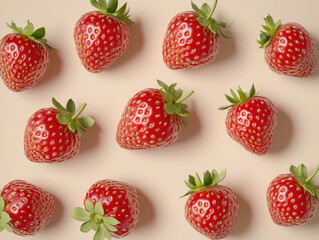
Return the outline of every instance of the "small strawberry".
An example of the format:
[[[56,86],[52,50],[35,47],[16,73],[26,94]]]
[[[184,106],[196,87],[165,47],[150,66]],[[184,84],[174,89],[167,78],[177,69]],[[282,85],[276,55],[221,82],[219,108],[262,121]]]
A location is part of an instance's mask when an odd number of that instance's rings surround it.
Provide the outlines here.
[[[17,92],[23,91],[32,87],[43,77],[49,65],[50,59],[48,49],[54,49],[48,45],[46,39],[44,39],[45,33],[45,28],[40,28],[34,31],[34,25],[28,21],[27,25],[24,29],[17,27],[15,23],[7,24],[15,33],[8,34],[0,40],[0,75],[3,80],[5,85],[11,90]]]
[[[55,107],[43,108],[34,113],[27,122],[24,138],[24,148],[26,157],[31,161],[41,163],[61,162],[71,158],[78,153],[82,139],[82,132],[93,126],[94,120],[89,117],[85,117],[77,118],[87,105],[83,104],[79,112],[75,112],[75,105],[73,100],[71,98],[67,103],[66,109],[52,97],[52,102]]]
[[[77,52],[84,67],[90,72],[95,73],[103,71],[107,68],[124,53],[128,46],[130,38],[130,33],[127,25],[133,24],[133,21],[129,19],[129,9],[126,9],[127,3],[124,4],[121,8],[117,10],[118,4],[118,0],[110,0],[107,4],[105,0],[90,0],[92,5],[100,11],[93,11],[83,14],[76,24],[74,31],[74,38]]]
[[[297,23],[288,23],[282,25],[280,20],[275,23],[272,17],[269,15],[264,19],[266,23],[263,27],[265,31],[262,31],[260,35],[260,40],[256,41],[261,45],[260,47],[265,49],[265,59],[271,70],[272,70],[280,74],[301,78],[310,76],[316,68],[317,56],[316,44],[304,27]]]
[[[54,215],[55,211],[55,204],[53,196],[39,187],[22,180],[14,180],[5,185],[1,191],[0,202],[0,231],[5,230],[9,231],[21,236],[25,236],[34,235],[46,227]]]
[[[314,217],[314,215],[319,208],[319,193],[318,195],[319,186],[314,185],[312,181],[313,178],[319,170],[319,165],[313,174],[309,178],[308,175],[307,168],[302,164],[297,167],[291,165],[289,174],[282,174],[276,177],[270,184],[267,191],[267,203],[272,220],[277,224],[283,226],[294,226],[307,223]]]
[[[259,155],[263,155],[267,153],[273,141],[278,118],[278,112],[274,105],[268,98],[260,96],[256,96],[256,92],[253,84],[248,94],[246,93],[239,87],[238,91],[239,97],[236,94],[231,88],[232,97],[225,95],[228,101],[230,101],[231,105],[221,107],[220,110],[229,109],[226,119],[226,128],[228,133],[232,139],[244,146],[246,150]]]
[[[205,64],[214,60],[219,50],[220,45],[219,36],[220,35],[227,37],[222,33],[221,28],[226,28],[228,24],[216,20],[212,18],[212,14],[214,13],[218,0],[215,0],[212,9],[206,2],[199,8],[192,2],[193,11],[188,11],[177,14],[169,23],[164,39],[162,52],[164,61],[169,68],[174,70],[179,69],[195,68],[201,65]]]
[[[185,206],[185,215],[186,219],[192,227],[200,233],[211,239],[222,239],[227,237],[233,229],[238,215],[239,207],[238,199],[234,192],[229,188],[218,184],[223,180],[226,174],[226,170],[223,170],[219,175],[215,169],[211,172],[207,171],[204,174],[204,181],[203,184],[198,174],[194,176],[189,175],[189,180],[184,182],[191,189],[184,196],[190,195]]]
[[[124,237],[131,233],[137,223],[139,214],[139,200],[137,191],[134,187],[122,182],[107,179],[105,180],[101,180],[92,185],[86,194],[84,201],[85,209],[79,207],[75,208],[71,211],[71,215],[75,220],[84,221],[81,227],[81,232],[88,232],[92,229],[96,232],[94,236],[94,240],[103,240],[104,238],[111,239],[112,236],[118,238]]]
[[[161,89],[148,88],[137,93],[130,99],[125,108],[117,128],[116,139],[119,145],[126,149],[149,149],[168,146],[174,143],[177,139],[183,124],[187,124],[184,118],[191,115],[186,109],[187,105],[181,103],[193,93],[192,91],[182,98],[183,91],[180,89],[175,89],[176,83],[169,86],[158,80],[158,84],[163,88]]]

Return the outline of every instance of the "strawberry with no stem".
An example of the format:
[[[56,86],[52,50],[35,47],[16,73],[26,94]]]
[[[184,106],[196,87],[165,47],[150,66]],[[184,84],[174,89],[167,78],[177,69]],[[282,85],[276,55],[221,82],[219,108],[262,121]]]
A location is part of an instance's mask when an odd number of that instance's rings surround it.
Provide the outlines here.
[[[148,88],[137,93],[130,99],[125,108],[117,128],[116,139],[120,146],[126,149],[151,149],[161,147],[165,147],[174,143],[177,139],[182,128],[183,123],[187,124],[184,118],[191,115],[186,109],[187,105],[181,103],[193,93],[192,91],[182,98],[183,91],[180,89],[175,89],[176,83],[169,86],[158,80],[158,83],[163,89]]]
[[[216,20],[211,17],[214,12],[218,1],[214,0],[214,4],[212,8],[207,4],[205,3],[199,8],[192,2],[193,11],[188,11],[177,14],[169,23],[164,39],[162,52],[164,61],[169,68],[174,70],[179,69],[195,68],[214,60],[219,50],[220,44],[219,35],[226,37],[222,32],[220,28],[226,28],[228,24]]]
[[[76,108],[74,102],[71,98],[67,103],[66,109],[52,97],[52,102],[55,107],[42,108],[33,114],[28,121],[25,129],[24,140],[24,148],[26,157],[31,161],[41,163],[46,163],[61,162],[71,158],[76,155],[79,151],[82,138],[82,132],[93,126],[94,120],[90,117],[85,117],[77,118],[87,105],[83,104],[79,111],[75,112]]]
[[[273,141],[278,118],[278,112],[274,105],[268,98],[256,95],[255,88],[253,84],[248,94],[239,87],[238,92],[239,96],[231,89],[232,96],[225,95],[231,104],[219,108],[220,110],[229,109],[225,122],[227,131],[231,138],[242,145],[246,150],[259,155],[265,155],[269,150]]]
[[[124,237],[131,233],[137,223],[139,215],[139,200],[137,190],[132,186],[123,182],[106,179],[105,180],[101,180],[92,185],[86,194],[84,201],[85,209],[79,207],[75,208],[71,211],[71,215],[74,219],[85,222],[81,226],[81,232],[88,232],[92,229],[96,232],[94,236],[94,240],[103,240],[104,238],[111,239],[112,236],[118,238]]]
[[[319,186],[314,184],[312,180],[318,171],[319,169],[319,164],[314,173],[308,177],[308,171],[304,164],[302,164],[297,167],[292,165],[290,168],[290,173],[278,175],[270,184],[267,191],[267,203],[272,220],[277,224],[283,226],[294,226],[307,223],[312,219],[319,208],[319,193],[318,195]]]
[[[211,239],[222,239],[227,237],[232,231],[235,225],[239,209],[238,199],[234,192],[229,188],[218,184],[223,180],[226,174],[226,170],[223,170],[219,175],[215,169],[211,172],[207,171],[204,174],[204,182],[202,182],[198,174],[194,176],[189,175],[189,180],[184,182],[191,189],[183,196],[190,195],[185,206],[185,215],[186,219],[192,227],[202,234]]]
[[[117,10],[118,4],[118,0],[110,0],[107,4],[105,0],[90,0],[92,5],[100,11],[93,11],[83,14],[76,24],[74,31],[74,38],[77,52],[84,67],[90,72],[95,73],[103,71],[107,68],[127,50],[130,38],[130,33],[127,25],[133,24],[133,21],[129,19],[129,9],[126,9],[127,3],[124,4],[121,8]]]
[[[17,27],[15,23],[7,24],[15,33],[8,34],[0,40],[0,75],[3,80],[5,85],[11,90],[17,92],[23,91],[32,87],[43,77],[50,63],[50,58],[48,49],[54,49],[48,45],[46,39],[44,39],[45,33],[45,28],[40,28],[34,31],[34,25],[28,21],[27,25],[24,29]]]
[[[264,31],[261,32],[258,42],[265,51],[265,59],[271,70],[272,70],[280,74],[301,78],[310,76],[315,71],[317,59],[317,55],[316,44],[310,35],[304,27],[297,23],[291,23],[281,24],[280,20],[275,23],[272,17],[269,15],[264,19],[267,25],[263,25]]]
[[[13,180],[4,186],[1,191],[0,202],[0,231],[5,230],[9,231],[21,236],[26,236],[33,235],[37,233],[47,226],[47,225],[53,217],[55,212],[55,203],[52,195],[39,187],[22,180]]]

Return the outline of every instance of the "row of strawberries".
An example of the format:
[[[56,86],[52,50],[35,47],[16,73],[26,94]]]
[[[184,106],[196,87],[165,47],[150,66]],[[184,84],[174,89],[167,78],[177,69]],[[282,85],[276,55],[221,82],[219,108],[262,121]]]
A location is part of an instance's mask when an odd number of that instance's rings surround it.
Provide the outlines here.
[[[138,92],[127,103],[117,129],[116,139],[119,145],[126,149],[150,149],[168,146],[176,141],[183,126],[186,122],[185,118],[191,115],[183,101],[193,94],[193,90],[183,97],[183,90],[175,88],[176,84],[167,85],[161,81],[157,81],[161,89],[149,88]],[[78,117],[86,107],[86,103],[77,111],[73,100],[69,100],[65,107],[53,98],[53,107],[40,109],[31,116],[27,123],[24,140],[25,155],[30,161],[43,163],[62,162],[75,156],[79,151],[82,139],[82,132],[94,125],[94,120],[90,117]],[[124,53],[128,46],[130,37],[128,26],[134,22],[129,19],[129,11],[126,3],[118,9],[118,1],[91,0],[92,5],[99,10],[86,13],[77,22],[74,31],[74,38],[77,51],[83,65],[89,71],[95,73],[103,71]],[[206,2],[199,8],[192,2],[193,11],[182,12],[174,17],[169,24],[163,43],[163,60],[170,69],[181,69],[194,68],[213,61],[219,50],[219,36],[228,37],[220,30],[227,27],[226,23],[214,20],[212,16],[217,4],[216,0],[211,8]],[[101,180],[92,185],[86,194],[84,202],[85,208],[75,208],[70,215],[74,218],[83,222],[80,231],[87,232],[92,229],[96,231],[94,239],[98,240],[106,238],[127,236],[137,224],[139,212],[139,201],[136,189],[128,184],[111,180]],[[184,182],[191,190],[184,196],[189,195],[185,208],[185,215],[188,222],[199,232],[212,239],[219,239],[227,237],[234,227],[238,214],[239,205],[238,199],[232,190],[219,184],[224,178],[227,171],[218,172],[214,170],[204,172],[203,182],[197,173]],[[46,29],[40,28],[34,31],[34,25],[28,21],[28,25],[23,29],[18,27],[13,23],[9,26],[15,31],[0,40],[0,74],[6,86],[13,91],[22,91],[32,87],[42,78],[50,62],[48,49],[53,49],[44,38]],[[239,87],[237,94],[231,89],[231,95],[225,95],[230,104],[219,109],[229,109],[226,119],[226,128],[229,135],[252,153],[262,155],[267,153],[272,144],[278,119],[278,112],[273,104],[268,98],[257,95],[253,84],[248,94]],[[280,21],[276,22],[268,15],[265,19],[266,24],[258,42],[265,51],[265,59],[271,69],[278,73],[295,77],[308,77],[314,72],[316,65],[316,47],[309,33],[300,24],[290,23],[282,25]],[[0,231],[4,229],[20,235],[33,235],[45,227],[54,215],[55,209],[54,199],[48,192],[23,180],[13,180],[2,188],[0,200]],[[289,174],[282,174],[272,181],[267,191],[268,208],[273,221],[279,225],[290,226],[306,223],[311,219],[319,206],[318,187],[311,181],[319,169],[309,176],[306,168],[302,163],[299,167],[291,166]]]

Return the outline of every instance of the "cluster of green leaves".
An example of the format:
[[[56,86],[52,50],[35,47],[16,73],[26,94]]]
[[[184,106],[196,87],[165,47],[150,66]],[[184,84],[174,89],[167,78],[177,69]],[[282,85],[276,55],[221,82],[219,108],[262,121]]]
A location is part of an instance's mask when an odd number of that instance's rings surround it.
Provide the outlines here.
[[[169,86],[163,82],[159,80],[157,80],[157,82],[162,89],[159,89],[159,91],[167,102],[164,107],[167,113],[171,115],[176,114],[181,117],[184,124],[186,125],[186,122],[185,117],[191,116],[191,113],[187,111],[187,105],[182,103],[185,100],[189,97],[195,92],[193,91],[189,92],[188,94],[183,97],[182,98],[183,92],[183,90],[179,89],[175,89],[177,83],[172,84]]]
[[[7,23],[8,27],[9,27],[16,33],[22,34],[22,35],[26,36],[35,42],[43,44],[52,50],[53,48],[49,45],[48,44],[46,39],[44,39],[45,35],[45,28],[43,27],[39,28],[36,30],[34,30],[34,26],[28,19],[27,22],[27,26],[24,28],[18,27],[12,20],[11,25]]]
[[[199,176],[197,172],[196,171],[195,176],[189,175],[188,181],[184,181],[185,183],[189,188],[190,189],[183,197],[191,194],[195,192],[207,189],[210,189],[216,186],[225,178],[226,174],[226,169],[222,170],[219,174],[215,169],[211,171],[211,172],[207,170],[208,171],[204,172],[203,179],[203,183]]]
[[[258,40],[256,41],[260,44],[260,48],[265,48],[270,44],[276,33],[276,32],[281,25],[281,20],[279,20],[275,23],[272,17],[268,14],[266,18],[264,18],[266,25],[262,25],[262,26],[265,31],[261,31],[260,36],[260,40]]]
[[[237,91],[238,93],[238,97],[235,92],[231,89],[230,90],[232,96],[225,94],[226,99],[231,103],[230,105],[226,105],[219,108],[219,110],[223,110],[227,109],[232,108],[237,105],[255,96],[256,95],[256,91],[254,85],[255,84],[253,84],[249,92],[247,93],[242,90],[240,86],[239,86]]]
[[[78,117],[84,109],[86,107],[86,103],[84,103],[78,112],[74,112],[76,111],[76,107],[74,101],[70,98],[67,103],[66,108],[61,105],[55,98],[52,98],[52,102],[53,104],[61,113],[56,115],[56,117],[60,124],[65,125],[74,133],[78,132],[81,136],[83,131],[86,131],[86,129],[91,128],[94,124],[94,119],[90,117],[84,117],[78,118]]]
[[[119,221],[112,217],[104,217],[104,210],[100,201],[94,205],[91,201],[87,200],[86,199],[85,204],[86,209],[79,207],[74,208],[71,212],[71,216],[75,219],[81,221],[85,221],[81,226],[80,230],[85,233],[89,232],[92,228],[96,232],[94,236],[93,240],[103,240],[104,238],[109,239],[113,238],[109,232],[115,232],[118,230],[115,226],[119,224]]]
[[[300,164],[298,167],[291,165],[289,170],[293,176],[303,188],[313,196],[315,196],[319,201],[319,196],[318,189],[319,191],[319,186],[314,184],[312,180],[319,170],[319,164],[317,167],[315,171],[308,177],[308,172],[306,167],[304,164]]]
[[[101,12],[107,15],[111,15],[119,19],[129,25],[135,24],[134,23],[129,17],[129,8],[127,8],[127,3],[125,3],[122,7],[117,10],[118,6],[118,0],[109,0],[109,2],[106,2],[106,0],[90,0],[91,4]]]
[[[9,223],[11,220],[11,218],[8,213],[4,211],[5,205],[5,203],[3,197],[0,197],[0,232],[4,230],[4,229],[8,231],[9,232],[14,232],[9,224]]]

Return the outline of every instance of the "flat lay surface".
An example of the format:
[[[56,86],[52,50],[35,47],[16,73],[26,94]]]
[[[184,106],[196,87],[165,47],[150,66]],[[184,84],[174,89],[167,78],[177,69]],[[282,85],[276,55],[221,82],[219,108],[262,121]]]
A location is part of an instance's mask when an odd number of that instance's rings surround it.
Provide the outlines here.
[[[99,180],[110,179],[125,182],[137,188],[140,200],[140,217],[135,229],[125,239],[132,240],[161,239],[176,240],[207,239],[189,225],[184,216],[184,207],[188,197],[181,198],[188,190],[184,182],[189,175],[215,169],[219,172],[226,168],[227,174],[221,184],[232,189],[239,201],[239,213],[236,225],[227,239],[290,239],[313,238],[318,235],[319,216],[315,217],[309,224],[296,227],[280,227],[273,222],[268,211],[266,197],[267,188],[271,181],[280,174],[288,173],[291,164],[297,165],[304,163],[310,172],[314,171],[319,162],[319,134],[317,96],[319,85],[319,72],[317,68],[309,78],[297,78],[280,75],[270,70],[264,59],[264,50],[259,48],[257,41],[265,18],[270,13],[275,20],[281,19],[282,23],[297,22],[309,32],[317,45],[319,40],[318,1],[276,0],[263,1],[249,0],[220,0],[212,17],[232,25],[222,31],[231,38],[220,38],[220,49],[214,61],[195,69],[187,70],[171,70],[165,65],[162,55],[162,46],[168,23],[178,13],[191,10],[191,2],[187,0],[174,0],[151,1],[133,0],[127,2],[130,12],[130,19],[136,22],[129,29],[131,37],[127,51],[105,71],[98,73],[90,73],[83,66],[77,54],[73,36],[75,24],[84,13],[94,10],[89,0],[49,1],[45,0],[11,1],[0,0],[0,38],[12,31],[5,25],[13,20],[19,26],[25,26],[29,19],[36,28],[45,27],[47,41],[55,50],[49,50],[51,62],[42,80],[33,87],[23,92],[12,92],[0,81],[0,130],[1,134],[0,143],[1,162],[0,189],[9,182],[15,179],[25,180],[46,190],[54,196],[56,203],[56,213],[49,225],[31,239],[37,240],[70,239],[84,240],[93,239],[93,232],[85,233],[80,232],[80,223],[69,216],[74,207],[82,207],[85,195],[90,186]],[[187,117],[187,127],[183,127],[179,137],[173,145],[164,148],[149,150],[127,150],[120,147],[116,141],[116,130],[126,103],[136,93],[147,88],[158,88],[157,79],[169,84],[177,83],[176,88],[182,88],[185,94],[193,90],[194,94],[184,101],[193,116]],[[95,119],[95,125],[84,133],[79,153],[73,158],[64,162],[51,164],[30,162],[24,154],[23,138],[26,124],[33,113],[43,107],[52,107],[52,96],[64,105],[71,97],[77,106],[87,103],[83,116],[90,116]],[[235,90],[239,87],[248,92],[253,82],[259,95],[269,98],[278,110],[278,124],[273,143],[268,153],[262,156],[250,153],[228,136],[225,125],[227,110],[222,111],[217,108],[227,104],[224,94],[229,94],[230,87]],[[22,239],[18,236],[4,231],[0,233],[0,239],[11,240]],[[205,1],[195,0],[196,5],[201,6]],[[313,181],[319,183],[319,175]],[[126,3],[120,0],[119,5]]]

